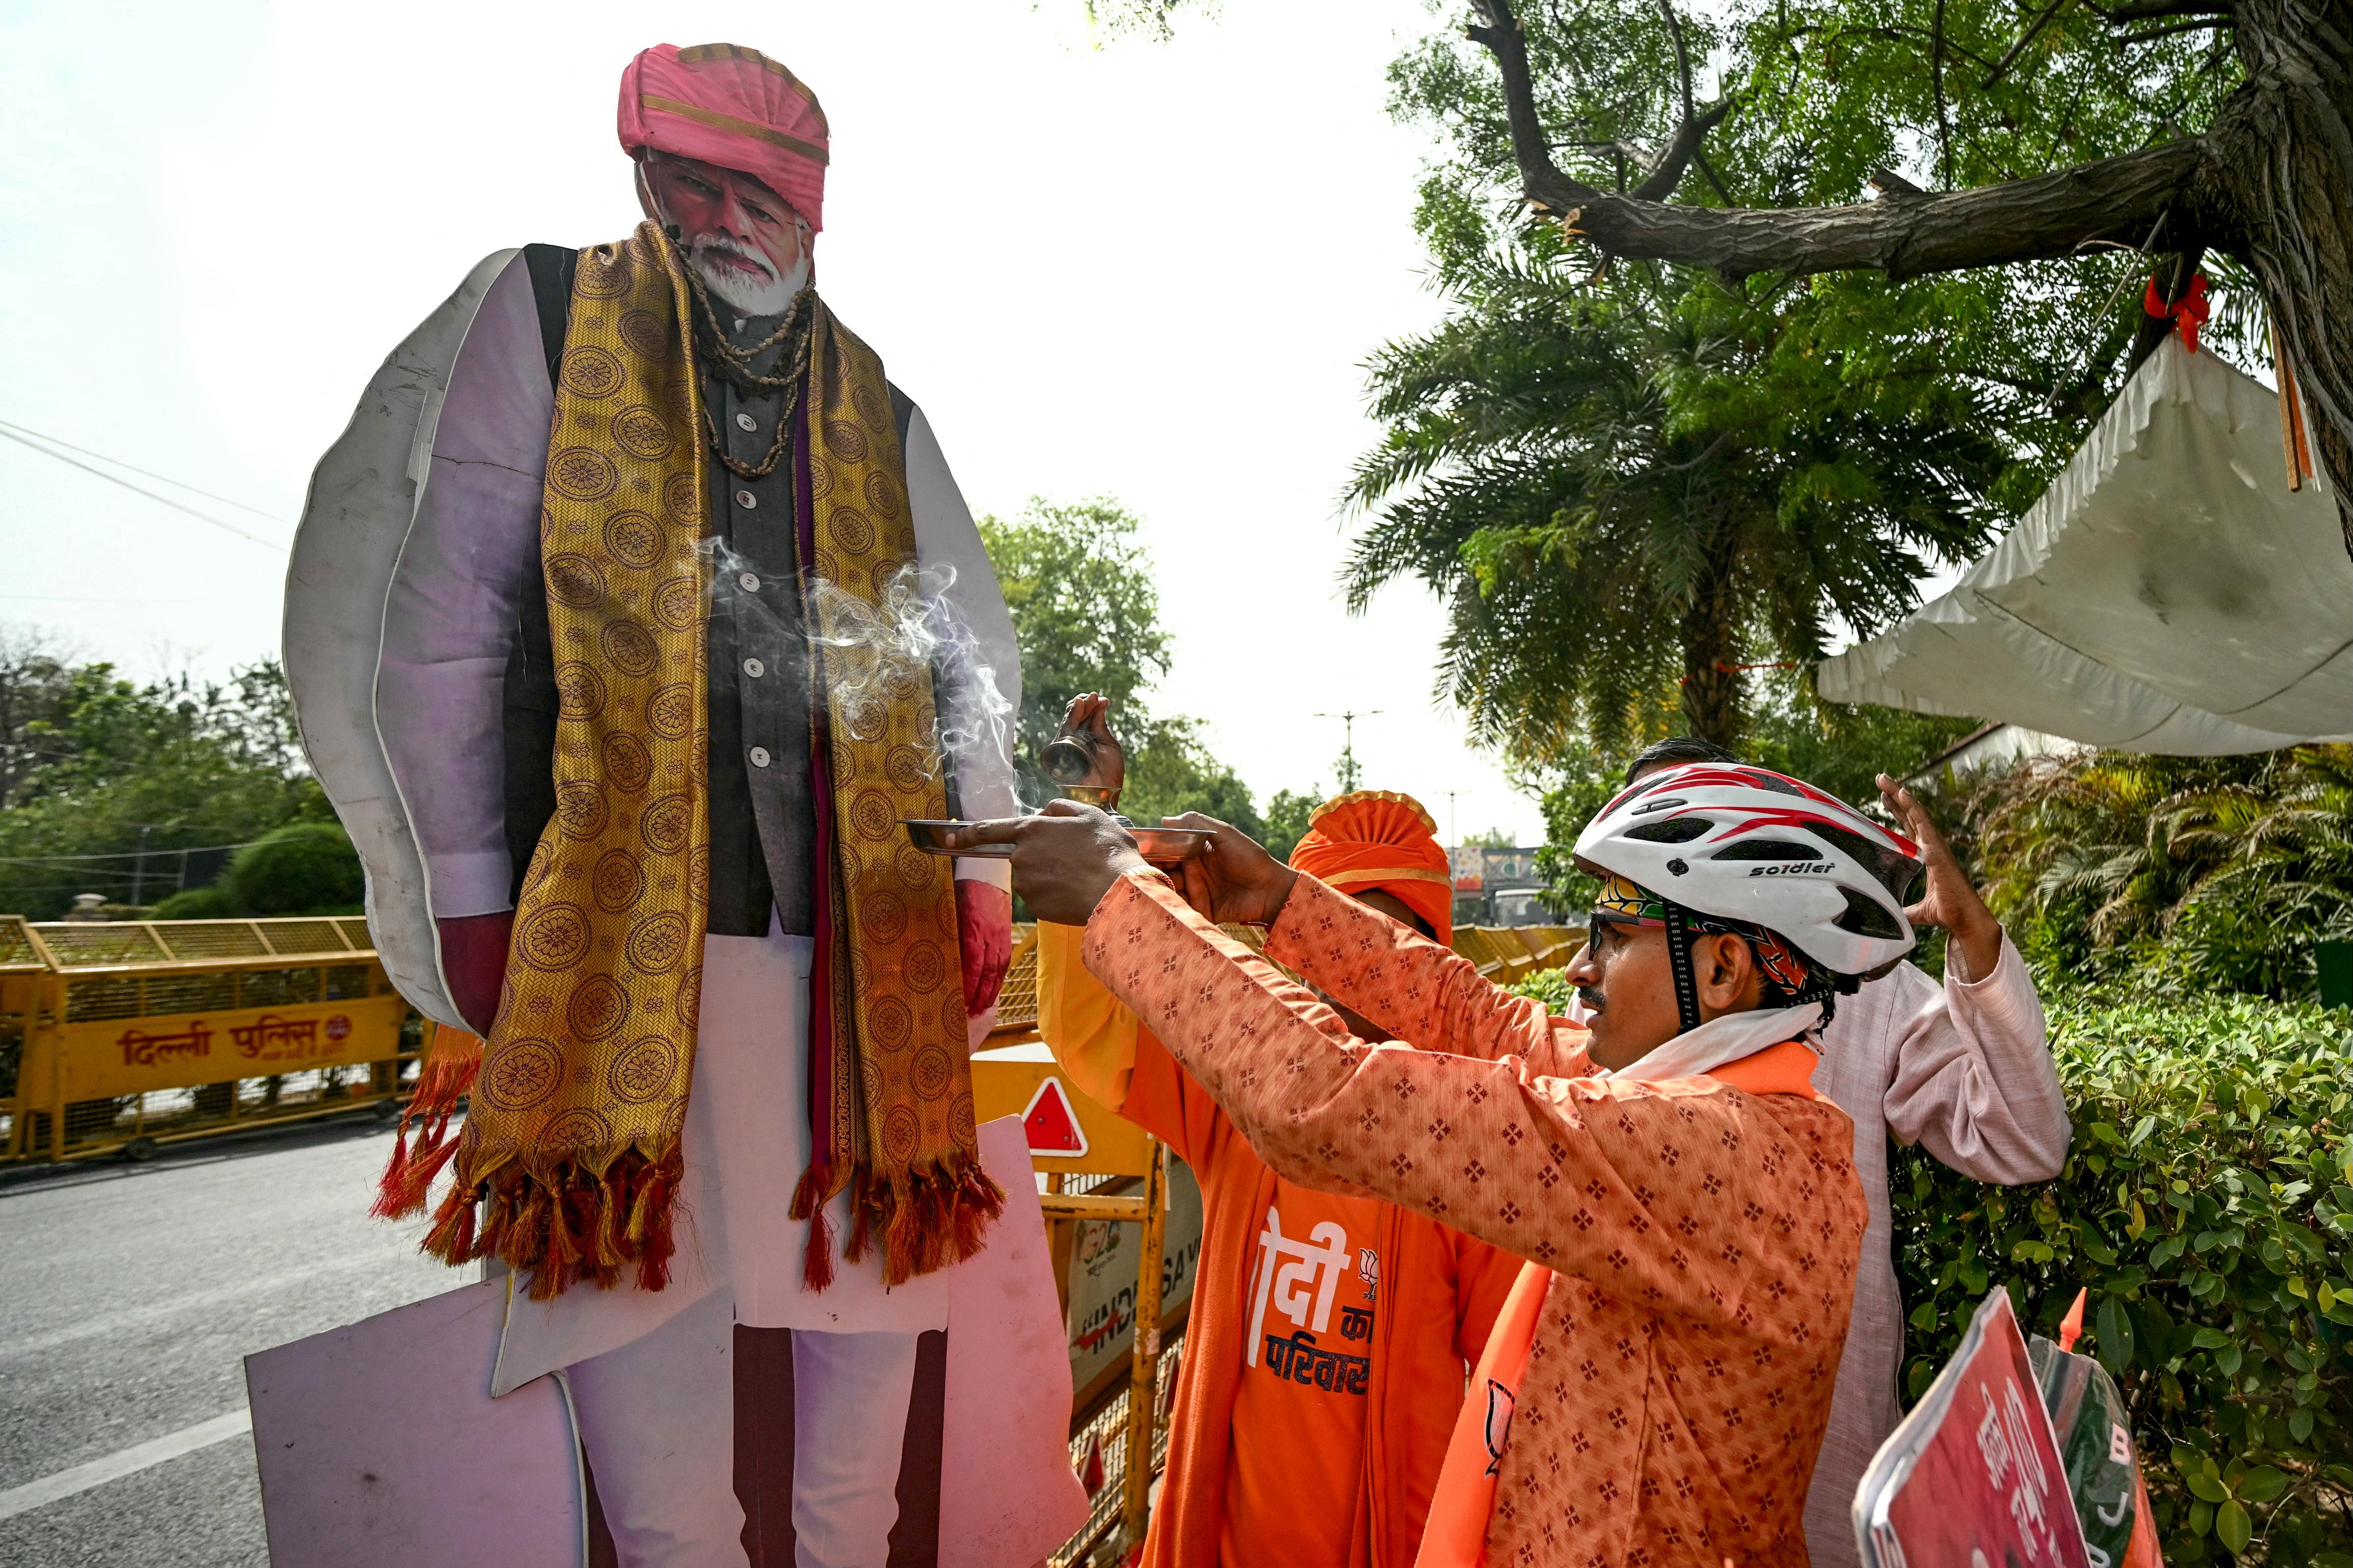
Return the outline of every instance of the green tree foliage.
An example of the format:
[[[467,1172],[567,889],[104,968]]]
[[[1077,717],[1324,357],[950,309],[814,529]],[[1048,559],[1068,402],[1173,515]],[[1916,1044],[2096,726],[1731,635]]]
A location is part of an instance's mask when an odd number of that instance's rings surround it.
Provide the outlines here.
[[[1073,698],[1098,691],[1112,701],[1112,722],[1126,753],[1128,772],[1121,810],[1139,823],[1196,810],[1229,822],[1283,853],[1304,829],[1304,812],[1281,793],[1261,816],[1244,781],[1208,751],[1198,718],[1156,715],[1150,705],[1149,689],[1170,668],[1170,635],[1164,626],[1148,551],[1139,537],[1140,520],[1109,497],[1061,506],[1036,499],[1011,521],[985,516],[978,525],[1011,614],[1021,653],[1023,696],[1018,719],[1017,764],[1024,803],[1034,805],[1059,794],[1039,762]]]
[[[172,892],[179,872],[179,849],[246,844],[289,822],[332,820],[324,795],[302,762],[283,675],[273,660],[239,670],[226,683],[199,683],[183,676],[138,686],[104,663],[79,663],[33,638],[20,636],[0,642],[0,910],[37,919],[57,918],[79,892],[98,891],[116,902],[158,899]]]
[[[1974,825],[1973,851],[1990,901],[2028,956],[2044,973],[2163,994],[2193,994],[2218,989],[2295,997],[2315,994],[2314,943],[2353,937],[2353,745],[2306,745],[2270,754],[2216,758],[2155,757],[2101,752],[2063,759],[2031,759],[1979,782],[1962,805]]]
[[[2055,1056],[2074,1122],[2073,1151],[2057,1180],[2029,1188],[1990,1188],[1952,1171],[1918,1148],[1896,1152],[1889,1170],[1895,1258],[1909,1314],[1905,1391],[1915,1398],[1954,1351],[1976,1304],[1992,1286],[2008,1286],[2022,1320],[2050,1336],[2079,1289],[2087,1289],[2088,1349],[2117,1377],[2145,1461],[2168,1563],[2353,1563],[2353,1039],[2342,1012],[2241,998],[2174,1005],[2062,1003],[2051,1014]]]
[[[1303,794],[1280,789],[1269,801],[1265,814],[1266,836],[1260,841],[1277,858],[1287,860],[1300,839],[1308,833],[1312,813],[1325,798],[1319,785]]]
[[[1446,252],[1464,237],[1427,221],[1454,313],[1432,333],[1390,344],[1373,361],[1374,410],[1388,435],[1356,470],[1348,499],[1374,512],[1345,573],[1352,608],[1399,576],[1417,577],[1450,605],[1440,682],[1481,738],[1525,766],[1546,764],[1587,738],[1613,749],[1672,726],[1730,745],[1744,734],[1743,666],[1810,664],[1828,653],[1838,625],[1868,636],[1915,606],[1916,581],[1933,563],[1963,560],[1985,543],[2003,514],[1989,500],[2010,464],[1978,397],[1949,377],[1896,374],[1849,353],[1814,294],[1763,287],[1731,291],[1714,279],[1635,266],[1587,288],[1551,230],[1525,230],[1507,247]]]
[[[2135,344],[2146,258],[2095,248],[2076,259],[1893,281],[1878,272],[1725,279],[1696,267],[1603,262],[1563,224],[1527,216],[1494,57],[1451,25],[1408,52],[1392,69],[1395,110],[1444,138],[1417,215],[1453,312],[1435,332],[1390,345],[1373,363],[1377,408],[1389,437],[1359,468],[1350,496],[1377,512],[1349,569],[1353,602],[1401,574],[1424,580],[1454,611],[1440,680],[1483,736],[1539,764],[1574,748],[1683,728],[1728,744],[1746,730],[1741,666],[1812,663],[1841,632],[1867,635],[1909,609],[1924,566],[1970,553],[2037,494],[2120,384]],[[1886,201],[2130,151],[2211,115],[2239,71],[2204,36],[2160,37],[2120,54],[2105,20],[2089,8],[2022,11],[2010,0],[1744,0],[1687,17],[1652,0],[1517,6],[1545,136],[1563,173],[1601,189],[1704,206],[1793,208],[1858,201],[1875,180]],[[2217,262],[2222,349],[2249,358],[2262,331],[2244,275]]]
[[[1108,497],[1060,506],[1034,497],[1019,518],[1009,521],[984,516],[977,525],[1010,612],[1021,654],[1023,696],[1018,713],[1016,761],[1025,803],[1034,805],[1059,793],[1038,763],[1071,700],[1092,690],[1107,697],[1122,736],[1139,736],[1150,721],[1142,694],[1170,668],[1169,636],[1160,624],[1160,605],[1147,551],[1139,537],[1140,520]]]

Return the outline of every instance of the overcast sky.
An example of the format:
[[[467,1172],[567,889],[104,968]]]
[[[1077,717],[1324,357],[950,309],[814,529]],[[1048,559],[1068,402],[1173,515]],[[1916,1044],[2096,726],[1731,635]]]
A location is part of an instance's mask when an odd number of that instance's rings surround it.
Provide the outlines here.
[[[1260,794],[1331,784],[1342,727],[1314,713],[1381,710],[1356,731],[1367,786],[1407,789],[1459,828],[1538,832],[1538,816],[1429,695],[1439,606],[1416,587],[1391,589],[1363,619],[1346,616],[1333,586],[1349,527],[1335,502],[1352,461],[1372,443],[1361,362],[1385,341],[1436,321],[1409,216],[1429,139],[1386,118],[1385,67],[1437,20],[1416,0],[1235,0],[1168,42],[1091,39],[1079,0],[727,6],[407,3],[396,5],[10,0],[0,7],[1,417],[258,507],[267,517],[168,491],[274,542],[289,537],[309,473],[378,361],[489,251],[533,240],[581,245],[620,237],[638,218],[613,121],[617,73],[641,46],[733,40],[776,55],[814,86],[834,129],[819,279],[830,302],[928,412],[976,512],[1017,510],[1028,497],[1114,496],[1145,518],[1177,655],[1156,706],[1206,718],[1214,744]],[[182,661],[212,673],[275,647],[284,554],[0,441],[0,623],[38,626],[142,674]]]

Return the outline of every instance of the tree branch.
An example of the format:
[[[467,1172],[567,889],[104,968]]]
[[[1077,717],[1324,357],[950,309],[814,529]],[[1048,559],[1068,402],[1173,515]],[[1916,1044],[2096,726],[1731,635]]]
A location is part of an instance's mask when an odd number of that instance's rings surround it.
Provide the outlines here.
[[[2022,52],[2067,4],[2070,0],[2052,0],[2051,4],[2042,12],[1995,65],[1981,83],[1981,89],[1989,89],[1998,83]]]
[[[1736,102],[1729,96],[1696,118],[1684,118],[1644,180],[1630,194],[1630,199],[1662,203],[1673,194],[1694,158],[1698,154],[1704,137],[1730,113]]]
[[[1939,183],[1948,187],[1952,184],[1951,162],[1951,128],[1944,80],[1946,51],[1946,0],[1936,0],[1933,16],[1931,69],[1933,94],[1937,115],[1939,155]]]
[[[1688,121],[1695,118],[1691,68],[1685,37],[1679,18],[1670,0],[1658,0],[1658,6],[1667,25],[1674,50],[1681,94],[1682,120]]]
[[[2170,36],[2211,28],[2226,28],[2233,25],[2228,16],[2216,16],[2189,20],[2126,36],[2116,39],[2118,48],[2152,41]]]
[[[1802,275],[1853,268],[1882,269],[1894,278],[2073,255],[2094,240],[2137,247],[2157,216],[2179,199],[2207,154],[2200,139],[2176,140],[2118,157],[1998,185],[1887,201],[1796,209],[1716,208],[1672,205],[1641,195],[1615,195],[1574,179],[1555,165],[1537,115],[1525,39],[1507,0],[1472,0],[1484,24],[1469,30],[1498,63],[1514,156],[1529,202],[1607,254],[1710,267],[1733,279],[1767,270]]]

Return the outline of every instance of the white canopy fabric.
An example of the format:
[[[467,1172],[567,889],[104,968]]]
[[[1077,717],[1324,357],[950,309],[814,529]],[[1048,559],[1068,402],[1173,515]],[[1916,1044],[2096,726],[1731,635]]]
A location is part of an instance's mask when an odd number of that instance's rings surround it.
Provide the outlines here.
[[[2353,740],[2353,570],[2325,477],[2288,490],[2275,395],[2209,352],[2189,353],[2174,336],[2147,359],[2034,508],[1948,592],[1884,634],[1821,663],[1818,684],[1824,698],[1999,721],[2095,745],[2168,754],[2224,754],[2270,750],[2310,740]]]

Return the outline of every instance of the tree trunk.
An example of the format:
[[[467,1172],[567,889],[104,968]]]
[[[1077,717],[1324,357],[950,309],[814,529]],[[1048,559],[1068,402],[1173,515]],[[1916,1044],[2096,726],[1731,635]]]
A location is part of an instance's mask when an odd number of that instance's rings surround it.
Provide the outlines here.
[[[2219,151],[2210,174],[2218,193],[2209,243],[2244,262],[2257,276],[2302,394],[2317,463],[2329,478],[2349,550],[2353,552],[2353,0],[2239,0],[2236,38],[2248,79],[2219,112],[2208,140]]]
[[[1738,529],[1729,519],[1716,521],[1708,537],[1703,579],[1682,617],[1680,629],[1685,667],[1682,686],[1682,704],[1690,733],[1729,750],[1737,749],[1742,725],[1740,673],[1738,669],[1738,605],[1732,583]]]

